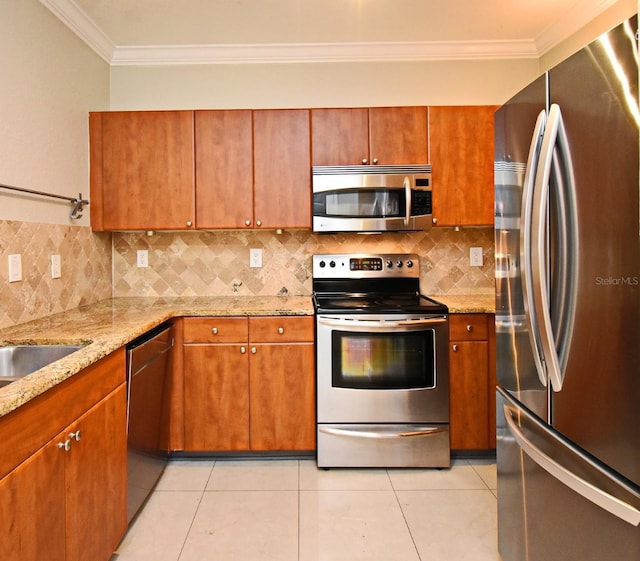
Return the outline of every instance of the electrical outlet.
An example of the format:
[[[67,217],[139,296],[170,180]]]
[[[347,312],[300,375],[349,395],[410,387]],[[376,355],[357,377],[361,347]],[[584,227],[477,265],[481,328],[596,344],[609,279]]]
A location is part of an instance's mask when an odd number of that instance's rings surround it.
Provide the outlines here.
[[[149,266],[148,259],[148,250],[137,250],[137,267],[140,268],[146,268]]]
[[[470,266],[483,266],[483,252],[482,247],[470,247]]]
[[[249,264],[251,268],[262,268],[262,260],[263,256],[262,249],[258,248],[250,248],[250,255]]]
[[[9,254],[8,257],[8,278],[9,282],[16,282],[22,280],[22,271],[21,254]]]
[[[51,255],[51,278],[56,279],[61,277],[61,259],[60,255]]]

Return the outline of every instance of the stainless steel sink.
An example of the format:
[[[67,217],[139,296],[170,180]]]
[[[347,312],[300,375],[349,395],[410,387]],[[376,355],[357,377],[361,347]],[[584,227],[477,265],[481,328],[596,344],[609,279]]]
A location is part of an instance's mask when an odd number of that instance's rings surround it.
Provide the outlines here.
[[[21,378],[82,348],[84,345],[21,345],[17,346],[10,346],[0,347],[0,387],[5,386]]]

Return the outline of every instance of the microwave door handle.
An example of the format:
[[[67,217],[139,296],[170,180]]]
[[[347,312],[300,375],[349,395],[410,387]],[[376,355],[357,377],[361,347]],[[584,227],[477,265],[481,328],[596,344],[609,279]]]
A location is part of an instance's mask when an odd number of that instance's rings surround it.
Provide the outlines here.
[[[411,218],[412,204],[411,182],[408,176],[405,176],[403,183],[405,191],[406,203],[406,216],[405,214],[404,224],[408,226]]]
[[[526,323],[537,374],[543,386],[547,386],[546,370],[543,364],[537,332],[537,320],[533,294],[532,259],[532,212],[536,172],[540,157],[541,146],[547,121],[546,111],[542,109],[537,118],[532,137],[523,185],[521,216],[521,234],[520,238],[522,272],[521,276]]]

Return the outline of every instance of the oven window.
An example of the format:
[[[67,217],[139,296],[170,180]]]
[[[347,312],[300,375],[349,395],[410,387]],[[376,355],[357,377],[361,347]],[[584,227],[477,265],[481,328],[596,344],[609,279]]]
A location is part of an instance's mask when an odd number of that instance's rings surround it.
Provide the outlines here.
[[[339,331],[332,331],[332,387],[360,389],[386,389],[435,388],[435,333],[433,329],[412,333],[366,333]]]

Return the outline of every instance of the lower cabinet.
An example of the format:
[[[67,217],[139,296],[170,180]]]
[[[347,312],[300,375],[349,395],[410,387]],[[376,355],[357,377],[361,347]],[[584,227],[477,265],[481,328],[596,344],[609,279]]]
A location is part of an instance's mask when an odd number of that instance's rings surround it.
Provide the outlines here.
[[[2,467],[19,462],[0,479],[0,519],[3,525],[0,543],[0,558],[25,561],[108,561],[126,530],[126,400],[124,351],[90,367],[24,406],[0,419],[0,438],[10,440],[18,427],[22,427],[20,444],[9,448]],[[52,429],[60,432],[56,435],[44,435]]]
[[[450,314],[450,417],[451,449],[464,451],[495,449],[495,351],[494,318],[493,314]]]
[[[212,317],[184,319],[184,451],[305,451],[315,449],[315,422],[314,325],[312,316],[276,316],[272,317]]]

